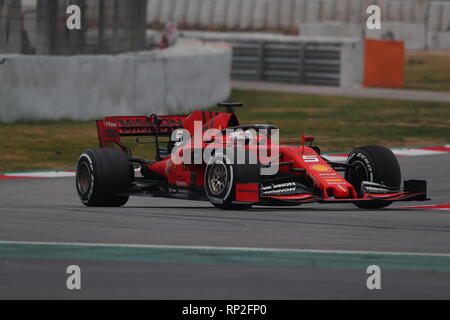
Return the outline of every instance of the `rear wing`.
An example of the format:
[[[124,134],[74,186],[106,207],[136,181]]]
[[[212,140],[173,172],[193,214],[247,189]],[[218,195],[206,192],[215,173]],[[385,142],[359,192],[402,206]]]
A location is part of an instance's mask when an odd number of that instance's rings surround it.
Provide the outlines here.
[[[170,137],[173,131],[183,127],[183,123],[187,116],[159,116],[153,115],[149,117],[145,116],[128,116],[106,117],[102,120],[96,120],[100,147],[112,147],[113,144],[117,144],[121,146],[120,137],[125,136],[145,136]]]

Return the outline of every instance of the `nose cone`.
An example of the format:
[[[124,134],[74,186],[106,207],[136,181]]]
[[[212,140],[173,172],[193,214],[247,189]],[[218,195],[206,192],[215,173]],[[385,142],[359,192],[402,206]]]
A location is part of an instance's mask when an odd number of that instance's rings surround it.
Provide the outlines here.
[[[350,194],[349,190],[343,186],[341,185],[337,185],[332,187],[332,196],[333,194],[335,198],[349,198]]]

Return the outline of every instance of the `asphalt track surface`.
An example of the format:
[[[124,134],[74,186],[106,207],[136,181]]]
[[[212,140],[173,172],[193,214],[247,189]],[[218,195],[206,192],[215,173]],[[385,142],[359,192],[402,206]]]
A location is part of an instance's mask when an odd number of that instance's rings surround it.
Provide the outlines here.
[[[356,299],[450,298],[450,211],[397,208],[403,206],[449,203],[450,199],[450,155],[400,158],[403,179],[427,179],[430,201],[425,203],[399,202],[384,210],[360,210],[350,204],[321,205],[312,204],[299,207],[271,208],[256,207],[246,211],[223,211],[213,208],[209,203],[153,198],[132,198],[124,208],[89,208],[82,206],[76,194],[73,178],[10,180],[0,181],[0,242],[0,293],[0,299],[58,299],[96,298],[101,299]],[[70,291],[66,287],[66,267],[74,264],[80,266],[82,274],[82,289]],[[381,269],[381,290],[367,290],[366,266],[377,264]]]

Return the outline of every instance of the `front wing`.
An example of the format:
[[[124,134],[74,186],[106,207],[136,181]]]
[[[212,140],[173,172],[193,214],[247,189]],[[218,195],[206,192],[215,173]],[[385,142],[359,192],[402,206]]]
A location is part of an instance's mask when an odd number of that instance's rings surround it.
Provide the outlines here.
[[[292,194],[260,195],[258,201],[260,204],[283,205],[296,205],[308,203],[360,203],[370,201],[384,201],[388,202],[401,201],[422,201],[431,200],[427,198],[426,181],[422,180],[408,180],[404,182],[403,191],[384,193],[366,193],[356,198],[331,198],[325,199],[315,194],[311,191],[303,190],[297,194]],[[237,188],[237,196],[239,196],[239,188]]]

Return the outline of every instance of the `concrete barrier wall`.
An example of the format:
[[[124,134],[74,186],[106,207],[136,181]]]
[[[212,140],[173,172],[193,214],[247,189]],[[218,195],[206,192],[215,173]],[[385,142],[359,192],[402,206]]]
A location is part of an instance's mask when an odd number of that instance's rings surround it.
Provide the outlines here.
[[[381,5],[383,30],[369,33],[369,37],[377,39],[384,38],[386,34],[394,35],[395,39],[405,41],[407,49],[450,49],[450,43],[446,42],[450,35],[450,0],[163,0],[148,0],[148,22],[155,23],[178,22],[182,28],[189,29],[201,28],[205,29],[244,30],[248,31],[263,30],[297,32],[300,24],[304,24],[300,29],[301,35],[324,36],[340,36],[343,32],[347,36],[351,36],[355,33],[362,33],[363,27],[362,23],[367,18],[366,7],[371,4]],[[333,21],[343,26],[336,29],[319,28],[316,24],[321,24],[325,21]],[[318,34],[302,33],[305,29],[318,32]],[[185,16],[180,14],[181,6],[185,12]],[[167,13],[168,8],[172,8],[172,14]],[[349,33],[342,29],[351,28]],[[355,30],[355,26],[360,28],[360,32]],[[313,26],[304,25],[305,23]]]
[[[343,41],[341,45],[340,70],[340,87],[354,87],[359,86],[362,84],[364,76],[364,53],[365,47],[363,41]]]
[[[23,120],[63,119],[84,120],[104,117],[106,115],[129,115],[183,113],[211,106],[227,98],[230,92],[231,48],[224,44],[205,44],[184,40],[181,44],[167,50],[149,53],[129,54],[114,56],[73,56],[65,57],[6,55],[0,56],[0,61],[5,60],[0,66],[0,122],[8,122]]]

